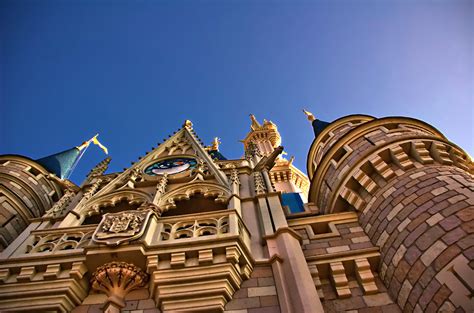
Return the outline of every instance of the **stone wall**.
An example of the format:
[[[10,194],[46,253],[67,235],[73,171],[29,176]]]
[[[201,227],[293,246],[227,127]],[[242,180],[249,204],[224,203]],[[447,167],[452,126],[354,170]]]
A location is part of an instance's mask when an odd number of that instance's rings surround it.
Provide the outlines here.
[[[280,313],[280,309],[274,280],[271,266],[256,266],[253,271],[250,279],[243,282],[241,288],[233,295],[233,299],[226,304],[224,313]]]
[[[470,290],[469,280],[464,281],[459,277],[474,277],[474,270],[468,265],[470,260],[474,260],[474,186],[472,177],[462,170],[450,167],[425,167],[410,171],[388,186],[380,194],[375,196],[375,201],[361,216],[361,222],[371,239],[381,247],[383,257],[381,267],[381,277],[400,306],[408,311],[420,311],[425,308],[430,312],[442,308],[449,311],[457,308],[470,312]]]
[[[31,218],[36,218],[40,217],[57,202],[62,195],[61,187],[57,184],[47,177],[48,172],[31,160],[20,156],[13,156],[5,155],[0,157],[0,251],[7,247],[28,225]]]
[[[345,213],[333,214],[290,221],[290,225],[302,236],[302,248],[307,261],[324,308],[325,312],[383,312],[400,312],[398,306],[390,297],[377,272],[380,259],[379,247],[374,246],[359,224],[357,214],[347,212]]]

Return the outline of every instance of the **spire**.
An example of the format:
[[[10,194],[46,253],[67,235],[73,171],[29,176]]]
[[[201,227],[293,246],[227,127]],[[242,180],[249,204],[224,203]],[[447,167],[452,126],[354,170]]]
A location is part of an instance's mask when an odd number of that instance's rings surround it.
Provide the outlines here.
[[[98,133],[95,136],[88,140],[84,142],[79,146],[48,156],[41,158],[36,160],[36,162],[43,166],[49,171],[57,176],[62,179],[68,179],[81,158],[91,143],[98,145],[106,154],[108,153],[107,148],[100,143],[97,139]]]
[[[84,147],[82,150],[78,147],[74,147],[74,148],[67,150],[42,158],[36,160],[36,162],[45,167],[49,172],[53,173],[61,179],[65,179],[69,178],[75,166],[78,162],[82,155],[86,149]]]
[[[87,176],[88,179],[96,177],[101,175],[106,171],[111,160],[111,158],[109,157],[107,157],[96,165],[90,172]]]
[[[219,151],[219,144],[221,143],[220,138],[216,137],[215,137],[213,141],[211,146],[211,150]]]
[[[308,120],[311,122],[312,122],[317,119],[315,117],[311,112],[305,110],[304,108],[303,110],[304,114],[306,115]]]
[[[220,138],[216,137],[215,137],[211,145],[205,148],[207,149],[208,153],[212,158],[213,159],[223,160],[227,160],[219,151],[219,146],[221,143]]]
[[[260,129],[261,127],[260,123],[258,122],[253,114],[248,115],[250,116],[252,122],[251,127],[252,130],[254,131]]]
[[[316,138],[330,123],[317,119],[312,113],[303,109],[304,114],[306,115],[308,120],[311,122],[315,136]]]

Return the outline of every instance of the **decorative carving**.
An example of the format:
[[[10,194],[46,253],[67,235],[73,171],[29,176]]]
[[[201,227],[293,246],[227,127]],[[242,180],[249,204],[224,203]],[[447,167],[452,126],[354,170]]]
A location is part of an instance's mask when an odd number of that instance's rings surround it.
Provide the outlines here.
[[[264,182],[261,172],[255,172],[254,175],[255,190],[256,194],[264,194],[266,191],[265,183]]]
[[[103,180],[99,179],[93,184],[92,184],[90,188],[85,192],[82,199],[81,198],[81,202],[89,200],[97,191],[99,188],[102,181]]]
[[[231,171],[230,180],[231,180],[231,184],[240,185],[240,180],[238,174],[239,174],[238,170],[234,166]]]
[[[100,176],[106,171],[111,160],[111,158],[109,157],[107,157],[95,166],[90,172],[87,176],[87,181],[89,181],[96,177]]]
[[[160,217],[163,211],[163,210],[156,205],[156,204],[148,202],[143,202],[137,209],[137,210],[142,211],[147,211],[145,210],[151,211],[157,215],[159,217]]]
[[[253,142],[249,142],[247,145],[245,152],[245,159],[250,160],[255,157],[261,157],[262,155],[257,145]]]
[[[164,223],[163,230],[160,235],[160,240],[164,241],[168,240],[172,240],[188,238],[194,238],[212,235],[219,235],[229,233],[229,216],[223,216],[219,218],[211,218],[199,219],[184,222],[170,223]]]
[[[204,178],[205,172],[207,169],[207,167],[203,160],[199,158],[197,161],[197,163],[196,167],[192,170],[191,175],[195,175],[195,178],[192,180],[194,181],[199,180],[204,181]]]
[[[75,231],[75,232],[60,234],[50,234],[34,235],[34,241],[32,245],[28,245],[25,253],[39,253],[48,252],[53,253],[58,251],[78,249],[82,248],[90,243],[90,240],[92,235],[92,231]]]
[[[166,188],[168,180],[168,173],[164,173],[164,174],[161,178],[157,186],[157,193],[164,194],[166,192]]]
[[[92,274],[91,285],[94,290],[104,292],[108,297],[108,301],[120,307],[125,307],[124,298],[131,290],[144,287],[148,281],[148,275],[139,268],[133,264],[122,262],[117,262],[113,262],[107,263],[97,268],[97,270]]]
[[[210,151],[219,151],[219,146],[221,143],[221,139],[217,137],[214,137],[212,144],[209,146],[205,147],[205,150]]]
[[[192,122],[189,120],[185,120],[185,123],[184,121],[183,127],[185,127],[192,130],[193,126]]]
[[[84,210],[81,211],[81,215],[89,216],[100,213],[100,207],[114,206],[118,203],[122,201],[127,201],[129,205],[140,205],[146,202],[151,202],[151,199],[148,193],[143,192],[136,189],[124,189],[101,195],[96,197],[88,203]]]
[[[53,217],[54,218],[61,217],[70,202],[75,195],[75,192],[71,190],[67,189],[64,195],[60,198],[58,202],[55,203],[51,209],[47,212],[47,216]]]
[[[168,210],[176,207],[175,201],[182,200],[189,200],[191,196],[197,193],[201,193],[205,197],[214,197],[216,202],[220,203],[224,203],[228,200],[231,195],[231,191],[223,186],[215,183],[199,181],[195,181],[183,186],[176,189],[164,195],[161,198],[158,204],[159,207]]]
[[[134,168],[130,170],[126,183],[121,187],[118,189],[131,188],[131,189],[135,188],[135,183],[141,179],[141,173],[139,168],[137,167]]]
[[[104,243],[108,245],[118,245],[124,242],[134,240],[142,236],[150,216],[154,212],[151,210],[134,210],[132,211],[125,211],[117,213],[109,213],[105,214],[93,235],[93,240],[98,243]]]

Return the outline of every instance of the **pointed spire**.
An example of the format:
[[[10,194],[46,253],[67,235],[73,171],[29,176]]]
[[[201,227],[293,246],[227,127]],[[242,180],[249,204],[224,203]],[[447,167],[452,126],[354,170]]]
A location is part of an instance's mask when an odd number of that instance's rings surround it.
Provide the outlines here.
[[[86,149],[81,150],[77,147],[74,148],[67,150],[48,156],[41,158],[36,160],[36,162],[43,166],[50,172],[56,175],[61,179],[65,179],[69,178],[75,166]]]
[[[95,136],[88,140],[84,142],[79,146],[48,156],[41,158],[36,160],[39,164],[43,166],[49,171],[57,176],[62,179],[68,179],[72,173],[75,167],[91,143],[98,145],[106,154],[108,153],[107,148],[100,143],[97,139],[98,133]]]
[[[251,127],[252,131],[253,129],[254,131],[259,129],[260,127],[261,129],[261,124],[258,122],[253,114],[248,115],[250,116],[252,122]]]
[[[90,172],[87,176],[87,178],[93,178],[102,175],[106,171],[111,160],[111,158],[109,157],[107,157],[96,165]]]
[[[312,124],[315,136],[316,138],[330,123],[317,119],[312,113],[303,109],[304,114],[308,117],[307,118],[311,123]]]

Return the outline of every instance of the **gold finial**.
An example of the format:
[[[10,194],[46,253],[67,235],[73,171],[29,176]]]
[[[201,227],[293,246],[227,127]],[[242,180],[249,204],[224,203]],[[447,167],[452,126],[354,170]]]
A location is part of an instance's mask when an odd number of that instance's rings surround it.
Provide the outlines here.
[[[213,140],[211,147],[211,150],[219,151],[219,146],[221,143],[220,138],[216,137]]]
[[[253,114],[248,115],[250,116],[252,122],[251,127],[252,130],[256,130],[260,128],[261,128],[261,126]]]
[[[311,122],[315,120],[316,119],[314,115],[310,112],[305,110],[304,108],[303,111],[305,115],[306,115],[308,120]]]
[[[183,127],[186,127],[192,129],[193,125],[191,121],[189,120],[185,120],[184,125],[183,123]]]

